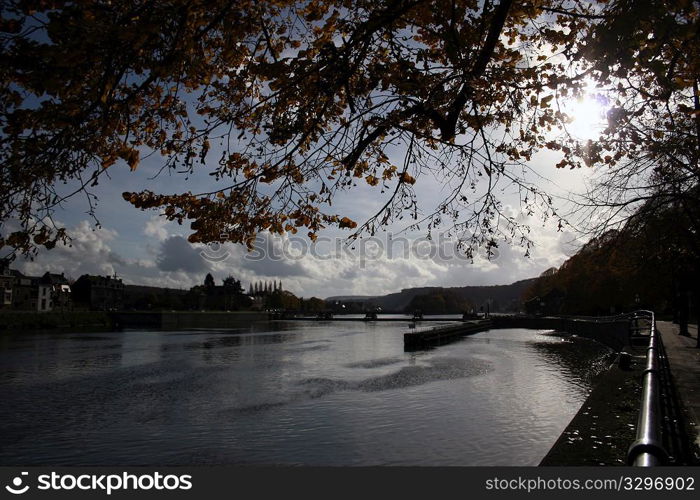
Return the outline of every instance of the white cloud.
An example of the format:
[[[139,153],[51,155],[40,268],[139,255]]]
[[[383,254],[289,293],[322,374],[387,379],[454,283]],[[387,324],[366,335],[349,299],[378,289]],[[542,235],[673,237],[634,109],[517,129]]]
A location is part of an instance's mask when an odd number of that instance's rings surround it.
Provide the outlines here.
[[[18,261],[15,266],[27,274],[40,275],[47,271],[62,272],[75,278],[85,273],[103,275],[117,273],[126,283],[177,288],[186,288],[202,283],[206,272],[212,272],[217,282],[230,274],[242,281],[244,287],[259,280],[282,280],[284,288],[304,297],[342,295],[377,295],[395,292],[405,288],[429,286],[455,286],[505,284],[536,276],[549,267],[558,266],[571,254],[572,234],[552,231],[541,225],[532,225],[532,237],[536,242],[529,258],[524,257],[524,249],[501,244],[493,260],[486,260],[483,255],[477,255],[473,263],[455,254],[454,241],[445,240],[431,247],[421,238],[366,239],[355,243],[354,247],[346,246],[343,240],[328,239],[310,247],[307,239],[261,233],[257,247],[251,252],[241,245],[191,245],[183,237],[169,234],[162,219],[152,218],[143,230],[144,234],[158,240],[158,245],[144,245],[146,257],[130,258],[121,255],[111,248],[120,240],[118,232],[106,228],[94,229],[84,220],[68,231],[74,237],[70,246],[58,246],[54,250],[41,252],[34,261]]]
[[[204,276],[200,273],[183,271],[175,268],[171,271],[159,269],[157,260],[158,256],[153,249],[151,258],[126,258],[112,250],[112,244],[118,241],[119,234],[113,230],[105,228],[93,228],[88,221],[82,221],[75,226],[67,229],[72,239],[68,245],[57,245],[52,251],[43,250],[32,260],[19,258],[13,266],[28,275],[42,275],[47,271],[64,274],[75,279],[84,274],[109,275],[118,274],[126,283],[179,288],[188,288],[202,281]],[[198,251],[193,249],[194,256],[199,259]],[[202,262],[202,269],[206,270],[206,264]],[[177,255],[168,258],[176,259]]]
[[[169,235],[166,229],[166,225],[168,225],[168,221],[163,217],[158,215],[154,215],[147,221],[144,227],[143,232],[146,236],[154,237],[161,242],[165,241]]]
[[[76,226],[68,230],[72,240],[66,245],[59,245],[51,251],[43,251],[32,261],[25,260],[17,263],[17,267],[26,274],[33,275],[41,275],[48,271],[60,273],[61,272],[76,278],[82,273],[103,274],[114,274],[116,265],[125,262],[122,258],[112,252],[109,243],[119,236],[116,231],[104,228],[94,228],[86,221],[82,221]]]

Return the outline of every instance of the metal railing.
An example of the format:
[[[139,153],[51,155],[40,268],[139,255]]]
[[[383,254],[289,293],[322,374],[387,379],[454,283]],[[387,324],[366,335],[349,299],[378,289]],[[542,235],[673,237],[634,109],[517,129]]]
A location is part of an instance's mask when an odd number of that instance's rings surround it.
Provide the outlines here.
[[[643,381],[642,396],[637,425],[636,439],[629,448],[627,458],[630,465],[646,467],[661,465],[667,461],[668,455],[663,446],[660,429],[661,418],[660,411],[659,351],[659,340],[653,311],[635,311],[634,319],[645,319],[649,321],[649,339],[645,369],[643,373]]]
[[[645,318],[650,318],[649,314],[653,316],[653,311],[643,310],[634,310],[634,311],[605,316],[579,316],[575,315],[565,316],[560,316],[572,320],[581,320],[600,323],[618,321],[626,319]]]

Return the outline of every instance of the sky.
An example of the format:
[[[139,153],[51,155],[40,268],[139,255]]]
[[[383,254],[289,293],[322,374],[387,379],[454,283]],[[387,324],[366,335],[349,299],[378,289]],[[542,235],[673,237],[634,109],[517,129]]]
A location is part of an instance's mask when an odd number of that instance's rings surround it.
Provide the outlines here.
[[[230,275],[240,280],[247,290],[251,282],[281,280],[284,288],[302,297],[321,297],[352,295],[381,295],[412,287],[435,286],[497,285],[537,276],[547,269],[560,266],[583,243],[571,229],[558,232],[556,221],[543,222],[534,217],[518,216],[531,227],[530,235],[535,244],[526,258],[524,248],[500,244],[491,260],[478,253],[472,261],[456,250],[455,241],[437,232],[429,242],[422,231],[405,232],[403,226],[395,225],[374,237],[349,245],[347,231],[329,229],[321,232],[315,244],[301,236],[260,234],[252,252],[240,245],[193,245],[186,240],[190,228],[166,221],[157,211],[141,211],[122,199],[121,192],[148,189],[167,194],[211,186],[211,176],[201,175],[185,180],[182,176],[165,174],[151,178],[159,166],[157,158],[150,158],[133,173],[127,168],[117,168],[93,191],[99,198],[96,215],[101,225],[97,228],[88,213],[85,199],[73,198],[56,213],[56,218],[69,229],[72,238],[71,245],[42,251],[32,260],[18,259],[13,266],[28,275],[40,275],[48,270],[77,279],[81,274],[117,275],[126,283],[186,289],[201,283],[209,272],[219,281]],[[540,181],[550,192],[565,197],[581,188],[591,172],[555,169],[557,158],[545,153],[533,157],[531,167],[550,181]],[[339,195],[333,208],[359,222],[372,215],[382,202],[376,187],[360,186],[357,190]],[[434,206],[443,194],[443,187],[428,176],[422,176],[416,183],[416,191],[422,206]],[[518,215],[517,199],[504,195],[507,210]]]
[[[72,238],[70,245],[60,245],[50,251],[44,250],[30,260],[18,258],[12,266],[29,275],[40,275],[49,270],[76,279],[83,274],[118,275],[125,283],[185,289],[202,283],[209,272],[219,282],[230,275],[240,280],[245,288],[257,281],[282,281],[283,288],[303,297],[321,297],[355,295],[381,295],[412,287],[439,286],[500,285],[538,276],[547,269],[559,266],[585,242],[575,227],[558,228],[557,220],[543,221],[520,213],[519,199],[507,189],[499,195],[507,211],[531,227],[530,237],[534,244],[526,257],[524,248],[501,243],[490,260],[482,253],[468,260],[456,250],[456,241],[434,232],[432,241],[426,241],[426,232],[407,232],[405,226],[394,224],[376,236],[350,246],[347,239],[349,232],[336,229],[322,230],[315,245],[304,237],[261,233],[252,252],[239,245],[193,245],[188,242],[189,227],[166,221],[156,210],[141,211],[122,199],[123,191],[138,192],[145,189],[165,194],[214,191],[216,185],[206,165],[187,177],[165,171],[158,175],[162,159],[155,155],[144,159],[134,173],[125,165],[114,164],[93,192],[99,199],[96,209],[97,225],[88,212],[88,205],[83,195],[72,198],[55,213],[54,219],[66,227]],[[573,170],[555,168],[560,156],[552,152],[543,152],[532,157],[530,180],[552,195],[559,212],[566,212],[571,206],[565,200],[583,192],[593,173],[591,169]],[[385,201],[379,193],[380,188],[358,183],[358,187],[335,197],[333,211],[361,223],[375,213]],[[581,139],[593,138],[605,111],[593,96],[573,104],[569,112],[576,118],[569,129]],[[414,186],[421,207],[432,210],[445,195],[447,187],[429,175],[421,175]],[[400,164],[403,151],[395,151],[395,164]],[[213,147],[208,159],[218,158],[217,151]],[[11,231],[11,222],[2,231]]]

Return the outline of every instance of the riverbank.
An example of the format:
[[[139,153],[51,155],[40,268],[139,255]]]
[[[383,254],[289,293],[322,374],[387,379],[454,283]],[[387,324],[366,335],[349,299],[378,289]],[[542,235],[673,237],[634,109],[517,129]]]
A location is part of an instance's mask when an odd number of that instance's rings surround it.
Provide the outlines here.
[[[101,330],[108,329],[135,328],[163,329],[218,328],[242,328],[256,322],[269,320],[267,312],[244,311],[119,311],[115,312],[93,311],[52,311],[39,313],[34,311],[0,311],[0,332],[20,333],[24,332],[69,329],[82,329],[94,327]]]
[[[110,313],[116,328],[145,328],[168,329],[213,328],[239,328],[247,326],[255,322],[269,320],[268,312],[248,311],[160,311],[153,312],[127,311]]]
[[[596,379],[594,387],[585,402],[539,465],[548,466],[627,465],[627,453],[630,446],[635,440],[642,392],[642,378],[646,363],[647,348],[630,346],[625,349],[631,356],[630,367],[623,369],[616,363],[612,365]],[[700,441],[697,430],[698,416],[700,409],[700,350],[695,347],[696,338],[692,337],[681,337],[677,334],[678,326],[667,322],[658,322],[657,327],[663,341],[659,375],[661,392],[660,397],[661,424],[664,447],[669,454],[668,465],[683,466],[700,464]]]
[[[0,311],[0,332],[9,332],[16,333],[28,331],[70,328],[81,328],[96,327],[101,329],[114,327],[112,319],[109,313],[97,311],[55,311],[39,313],[35,311]]]
[[[641,375],[645,365],[645,349],[635,347],[629,369],[622,369],[615,363],[598,376],[587,399],[548,453],[541,462],[540,466],[583,466],[606,465],[626,465],[627,450],[636,437],[636,427],[641,395]]]

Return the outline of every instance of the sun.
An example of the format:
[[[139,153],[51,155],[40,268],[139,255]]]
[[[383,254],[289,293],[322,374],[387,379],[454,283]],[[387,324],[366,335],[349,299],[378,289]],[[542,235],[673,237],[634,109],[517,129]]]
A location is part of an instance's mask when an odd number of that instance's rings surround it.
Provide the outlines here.
[[[604,95],[592,91],[585,93],[582,97],[577,100],[572,100],[566,108],[566,112],[573,120],[567,127],[568,132],[575,138],[581,140],[594,140],[600,137],[602,131],[607,124],[606,115],[608,104],[607,100]]]

